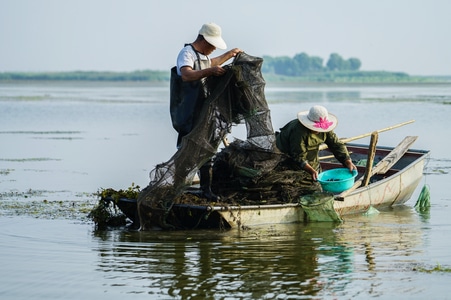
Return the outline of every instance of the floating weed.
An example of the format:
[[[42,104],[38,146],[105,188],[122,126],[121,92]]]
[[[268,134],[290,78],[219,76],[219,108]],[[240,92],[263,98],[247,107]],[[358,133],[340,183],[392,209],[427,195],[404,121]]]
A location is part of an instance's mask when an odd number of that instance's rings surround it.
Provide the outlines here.
[[[26,158],[14,159],[10,159],[0,158],[0,161],[15,162],[29,162],[52,161],[59,161],[62,159],[48,158]]]
[[[426,175],[444,175],[449,174],[449,173],[451,169],[451,160],[449,159],[435,159],[431,158],[428,164],[425,168],[424,173]]]
[[[423,267],[417,267],[412,270],[417,271],[425,273],[437,273],[435,272],[444,273],[451,273],[451,268],[447,267],[444,267],[439,264],[437,264],[437,265],[431,268]]]
[[[25,198],[38,197],[42,196],[46,193],[56,193],[57,191],[54,192],[42,190],[37,190],[29,189],[24,192],[14,191],[0,193],[0,199],[6,198],[4,199],[21,198]]]
[[[34,137],[34,139],[40,139],[57,140],[81,140],[84,138],[78,137]]]
[[[94,201],[91,199],[86,200],[70,201],[54,200],[52,201],[44,199],[45,200],[33,201],[0,201],[0,216],[29,216],[41,219],[69,219],[74,220],[89,221],[88,215],[92,208]]]
[[[37,190],[29,189],[25,191],[13,191],[0,193],[0,216],[30,216],[42,219],[73,219],[85,221],[89,221],[88,215],[95,203],[96,195],[87,193],[83,193],[75,196],[78,200],[50,200],[43,198],[50,194],[55,194],[66,193],[69,191],[59,191]],[[31,200],[34,198],[41,198],[38,200]]]
[[[7,175],[11,172],[15,170],[13,169],[0,169],[0,175]]]
[[[63,135],[80,134],[84,132],[80,131],[0,131],[0,134],[24,134],[43,135]]]
[[[37,95],[33,96],[20,96],[12,97],[14,100],[19,101],[41,101],[46,100],[52,97],[49,96],[51,95]]]
[[[434,169],[433,172],[435,173],[444,174],[448,174],[448,172],[447,172],[442,169]]]

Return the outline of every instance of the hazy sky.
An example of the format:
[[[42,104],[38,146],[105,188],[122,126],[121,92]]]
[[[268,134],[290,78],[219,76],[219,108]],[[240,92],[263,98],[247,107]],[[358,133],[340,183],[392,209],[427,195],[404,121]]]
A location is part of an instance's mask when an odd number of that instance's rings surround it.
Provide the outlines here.
[[[451,0],[285,0],[228,0],[224,1],[170,0],[0,0],[0,71],[62,71],[85,70],[128,71],[147,69],[158,70],[169,70],[175,63],[175,59],[183,43],[194,41],[201,24],[208,22],[214,22],[220,25],[229,48],[238,47],[251,55],[290,56],[303,52],[323,58],[325,64],[331,53],[338,53],[345,59],[356,57],[362,61],[362,70],[402,71],[414,75],[451,75]],[[218,50],[213,55],[223,53]]]

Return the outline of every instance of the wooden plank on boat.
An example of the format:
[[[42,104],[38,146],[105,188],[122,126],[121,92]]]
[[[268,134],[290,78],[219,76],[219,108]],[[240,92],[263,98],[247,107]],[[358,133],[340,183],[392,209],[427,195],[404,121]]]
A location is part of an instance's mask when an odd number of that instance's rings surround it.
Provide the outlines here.
[[[378,133],[376,130],[371,136],[371,138],[369,150],[367,158],[367,161],[365,173],[363,179],[362,186],[367,186],[371,177],[371,173],[373,165],[375,155],[376,151],[376,147],[378,138]]]
[[[370,177],[375,174],[383,174],[387,172],[407,151],[411,145],[415,142],[418,136],[408,136],[399,144],[373,168],[371,172]],[[335,196],[335,200],[344,201],[344,198],[352,192],[361,186],[364,177],[362,177],[354,183],[354,185],[349,189]]]

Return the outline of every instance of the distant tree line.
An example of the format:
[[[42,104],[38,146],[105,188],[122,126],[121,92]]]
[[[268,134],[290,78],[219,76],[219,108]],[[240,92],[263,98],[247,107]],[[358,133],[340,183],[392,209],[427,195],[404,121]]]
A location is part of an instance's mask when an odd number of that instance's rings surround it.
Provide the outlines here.
[[[141,71],[127,72],[113,72],[91,71],[82,71],[60,72],[29,73],[23,72],[14,72],[0,73],[0,80],[39,80],[46,81],[44,80],[65,81],[154,81],[169,81],[169,71],[163,71],[140,70]]]
[[[325,64],[322,58],[317,56],[310,56],[303,52],[290,57],[286,56],[275,57],[267,56],[263,56],[264,61],[262,67],[262,73],[267,81],[276,82],[357,82],[422,82],[432,80],[421,77],[412,77],[405,73],[401,72],[371,71],[360,71],[361,61],[357,58],[343,59],[339,54],[335,53],[330,54],[329,58]],[[170,70],[161,71],[153,70],[140,70],[131,72],[76,71],[62,72],[41,72],[37,73],[17,72],[8,72],[0,73],[0,81],[116,81],[168,82],[170,79]]]
[[[361,66],[361,61],[357,58],[350,58],[346,60],[336,53],[331,54],[326,64],[323,66],[323,58],[316,56],[310,56],[304,52],[302,52],[291,58],[287,56],[275,57],[267,56],[263,56],[264,62],[262,68],[262,73],[269,73],[287,76],[304,76],[310,74],[339,71],[358,71]]]

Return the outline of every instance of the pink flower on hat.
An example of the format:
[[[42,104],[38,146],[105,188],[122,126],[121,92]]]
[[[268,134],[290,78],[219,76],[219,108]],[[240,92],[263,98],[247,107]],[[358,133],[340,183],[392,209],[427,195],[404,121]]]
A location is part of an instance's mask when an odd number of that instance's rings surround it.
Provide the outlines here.
[[[320,105],[316,105],[311,107],[309,111],[302,111],[298,113],[298,120],[306,127],[311,130],[319,132],[328,132],[334,129],[337,125],[338,121],[335,115],[329,114],[326,108]]]
[[[314,126],[316,128],[320,128],[324,130],[326,130],[331,126],[333,125],[333,122],[327,120],[327,117],[322,118],[321,116],[319,119],[319,121],[314,121],[313,127]]]

